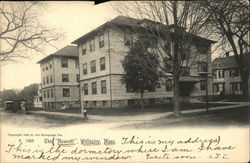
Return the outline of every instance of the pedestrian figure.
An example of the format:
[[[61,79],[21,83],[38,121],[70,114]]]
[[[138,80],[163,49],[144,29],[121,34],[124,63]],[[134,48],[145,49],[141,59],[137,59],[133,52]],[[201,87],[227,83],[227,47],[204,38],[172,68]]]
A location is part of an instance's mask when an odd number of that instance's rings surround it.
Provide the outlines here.
[[[13,107],[13,109],[12,109],[14,113],[17,113],[18,107],[18,102],[14,102]]]
[[[86,119],[87,119],[87,113],[88,115],[87,110],[84,109],[83,112],[83,118]]]
[[[26,103],[27,102],[23,101],[21,103],[21,108],[22,112],[25,112],[26,110]]]

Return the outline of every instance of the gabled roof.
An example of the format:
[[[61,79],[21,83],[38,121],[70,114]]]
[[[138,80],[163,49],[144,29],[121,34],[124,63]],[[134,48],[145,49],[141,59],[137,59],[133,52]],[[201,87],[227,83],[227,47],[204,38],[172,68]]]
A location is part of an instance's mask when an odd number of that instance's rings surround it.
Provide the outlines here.
[[[212,68],[215,69],[224,69],[238,67],[235,57],[236,56],[228,56],[224,57],[216,58],[212,63]],[[243,55],[247,55],[250,60],[250,53],[246,53]]]
[[[112,20],[105,23],[95,29],[80,37],[72,42],[72,44],[77,44],[83,41],[84,41],[97,32],[105,27],[109,25],[116,25],[123,26],[136,27],[140,28],[143,26],[139,25],[144,22],[149,22],[149,23],[157,25],[163,29],[166,28],[166,25],[163,24],[149,19],[142,19],[142,20],[129,17],[123,16],[118,16],[113,19]],[[203,38],[199,36],[195,35],[193,35],[193,37],[197,37],[195,38],[205,40],[211,43],[215,43],[215,41]],[[169,25],[169,28],[172,28],[173,26],[174,25]],[[183,27],[182,29],[184,29]]]
[[[70,45],[68,45],[66,46],[52,54],[49,55],[45,57],[36,63],[41,63],[53,57],[59,56],[60,57],[65,57],[78,58],[79,53],[78,51],[78,47],[76,46]]]
[[[108,25],[123,25],[128,26],[135,25],[141,20],[129,17],[122,16],[118,16],[116,17],[110,21],[107,22],[98,27],[84,35],[80,37],[74,41],[73,40],[72,44],[76,44],[82,41],[83,41],[89,37],[93,34],[97,32]]]
[[[109,22],[110,23],[116,23],[122,25],[127,25],[132,26],[138,24],[141,20],[129,17],[123,16],[118,16],[116,17]]]
[[[217,58],[213,61],[212,66],[213,69],[218,69],[222,68],[222,69],[226,68],[230,68],[237,67],[237,63],[235,59],[235,56],[226,56],[228,57],[223,57]]]

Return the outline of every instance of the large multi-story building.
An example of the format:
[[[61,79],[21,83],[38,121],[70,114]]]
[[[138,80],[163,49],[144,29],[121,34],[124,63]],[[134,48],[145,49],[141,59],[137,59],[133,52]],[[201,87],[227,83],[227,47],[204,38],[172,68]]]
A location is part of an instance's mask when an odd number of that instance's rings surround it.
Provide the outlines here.
[[[213,83],[213,89],[214,95],[241,95],[242,93],[242,82],[239,71],[238,66],[236,61],[235,56],[229,56],[229,53],[227,53],[225,57],[216,58],[213,62],[212,64],[213,76],[214,74]],[[248,82],[249,84],[247,85],[250,85],[250,78]],[[248,53],[248,57],[250,58],[250,56]],[[250,92],[250,88],[249,86],[249,90]],[[250,67],[250,62],[249,65]]]
[[[68,45],[63,48],[52,54],[47,56],[38,62],[41,68],[42,91],[43,97],[43,108],[48,109],[54,108],[58,108],[72,106],[79,106],[79,71],[78,48],[75,46],[70,46]]]
[[[122,61],[129,51],[129,47],[131,39],[131,34],[134,38],[133,33],[129,33],[122,27],[127,26],[135,26],[142,25],[149,20],[141,20],[122,16],[118,16],[112,20],[100,26],[72,42],[73,44],[77,44],[79,49],[80,85],[82,106],[89,107],[120,107],[135,104],[140,97],[138,93],[134,93],[128,92],[125,85],[120,81],[124,72],[122,65]],[[205,96],[206,88],[208,88],[208,93],[212,96],[212,75],[208,75],[208,87],[206,85],[204,76],[200,75],[200,72],[205,72],[205,74],[212,74],[212,70],[210,64],[211,60],[210,56],[211,50],[211,44],[215,42],[194,35],[196,42],[205,44],[190,44],[190,55],[197,59],[193,65],[186,68],[184,76],[181,79],[180,85],[183,96],[199,97],[203,98]],[[145,93],[144,96],[145,102],[150,104],[159,103],[165,103],[171,100],[173,96],[172,81],[170,80],[167,85],[160,85],[151,91]],[[201,55],[197,56],[198,52]]]

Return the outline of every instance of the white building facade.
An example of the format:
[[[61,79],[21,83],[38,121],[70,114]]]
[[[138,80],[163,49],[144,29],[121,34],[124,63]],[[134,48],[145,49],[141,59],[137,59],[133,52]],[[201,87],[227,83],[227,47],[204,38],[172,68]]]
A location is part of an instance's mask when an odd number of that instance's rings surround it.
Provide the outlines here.
[[[69,46],[69,45],[44,58],[38,62],[40,64],[41,70],[42,91],[43,99],[43,108],[48,109],[57,109],[71,107],[80,107],[79,98],[79,71],[78,48],[75,46]]]
[[[96,29],[77,39],[73,43],[78,45],[79,55],[80,81],[81,103],[83,107],[122,107],[136,104],[140,97],[138,93],[127,92],[126,85],[122,84],[121,79],[124,72],[122,65],[122,61],[129,51],[128,34],[114,24],[121,24],[140,22],[141,20],[120,16],[102,25]],[[188,68],[187,74],[181,78],[181,89],[186,87],[186,83],[192,85],[189,91],[191,97],[202,98],[205,96],[206,88],[204,81],[205,81],[204,77],[200,76],[199,72],[203,71],[203,63],[210,65],[211,59],[210,57],[211,49],[211,42],[208,41],[208,45],[205,52],[198,58],[196,63]],[[167,85],[160,85],[153,90],[144,94],[145,104],[165,103],[170,102],[173,97],[172,81]],[[212,75],[208,75],[208,91],[209,95],[212,95]],[[190,53],[196,54],[199,49],[192,45],[192,49]],[[211,65],[205,70],[208,74],[212,74]]]

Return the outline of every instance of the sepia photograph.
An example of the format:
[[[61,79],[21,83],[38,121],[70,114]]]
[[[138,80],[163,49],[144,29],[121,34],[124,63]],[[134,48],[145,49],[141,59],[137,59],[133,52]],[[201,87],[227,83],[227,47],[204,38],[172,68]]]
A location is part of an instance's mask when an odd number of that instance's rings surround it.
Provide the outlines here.
[[[6,163],[29,162],[181,162],[248,162],[250,158],[249,136],[250,102],[250,81],[249,2],[245,0],[165,1],[152,1],[109,1],[105,2],[83,1],[4,1],[0,2],[0,128],[1,135],[0,144],[0,162]]]

